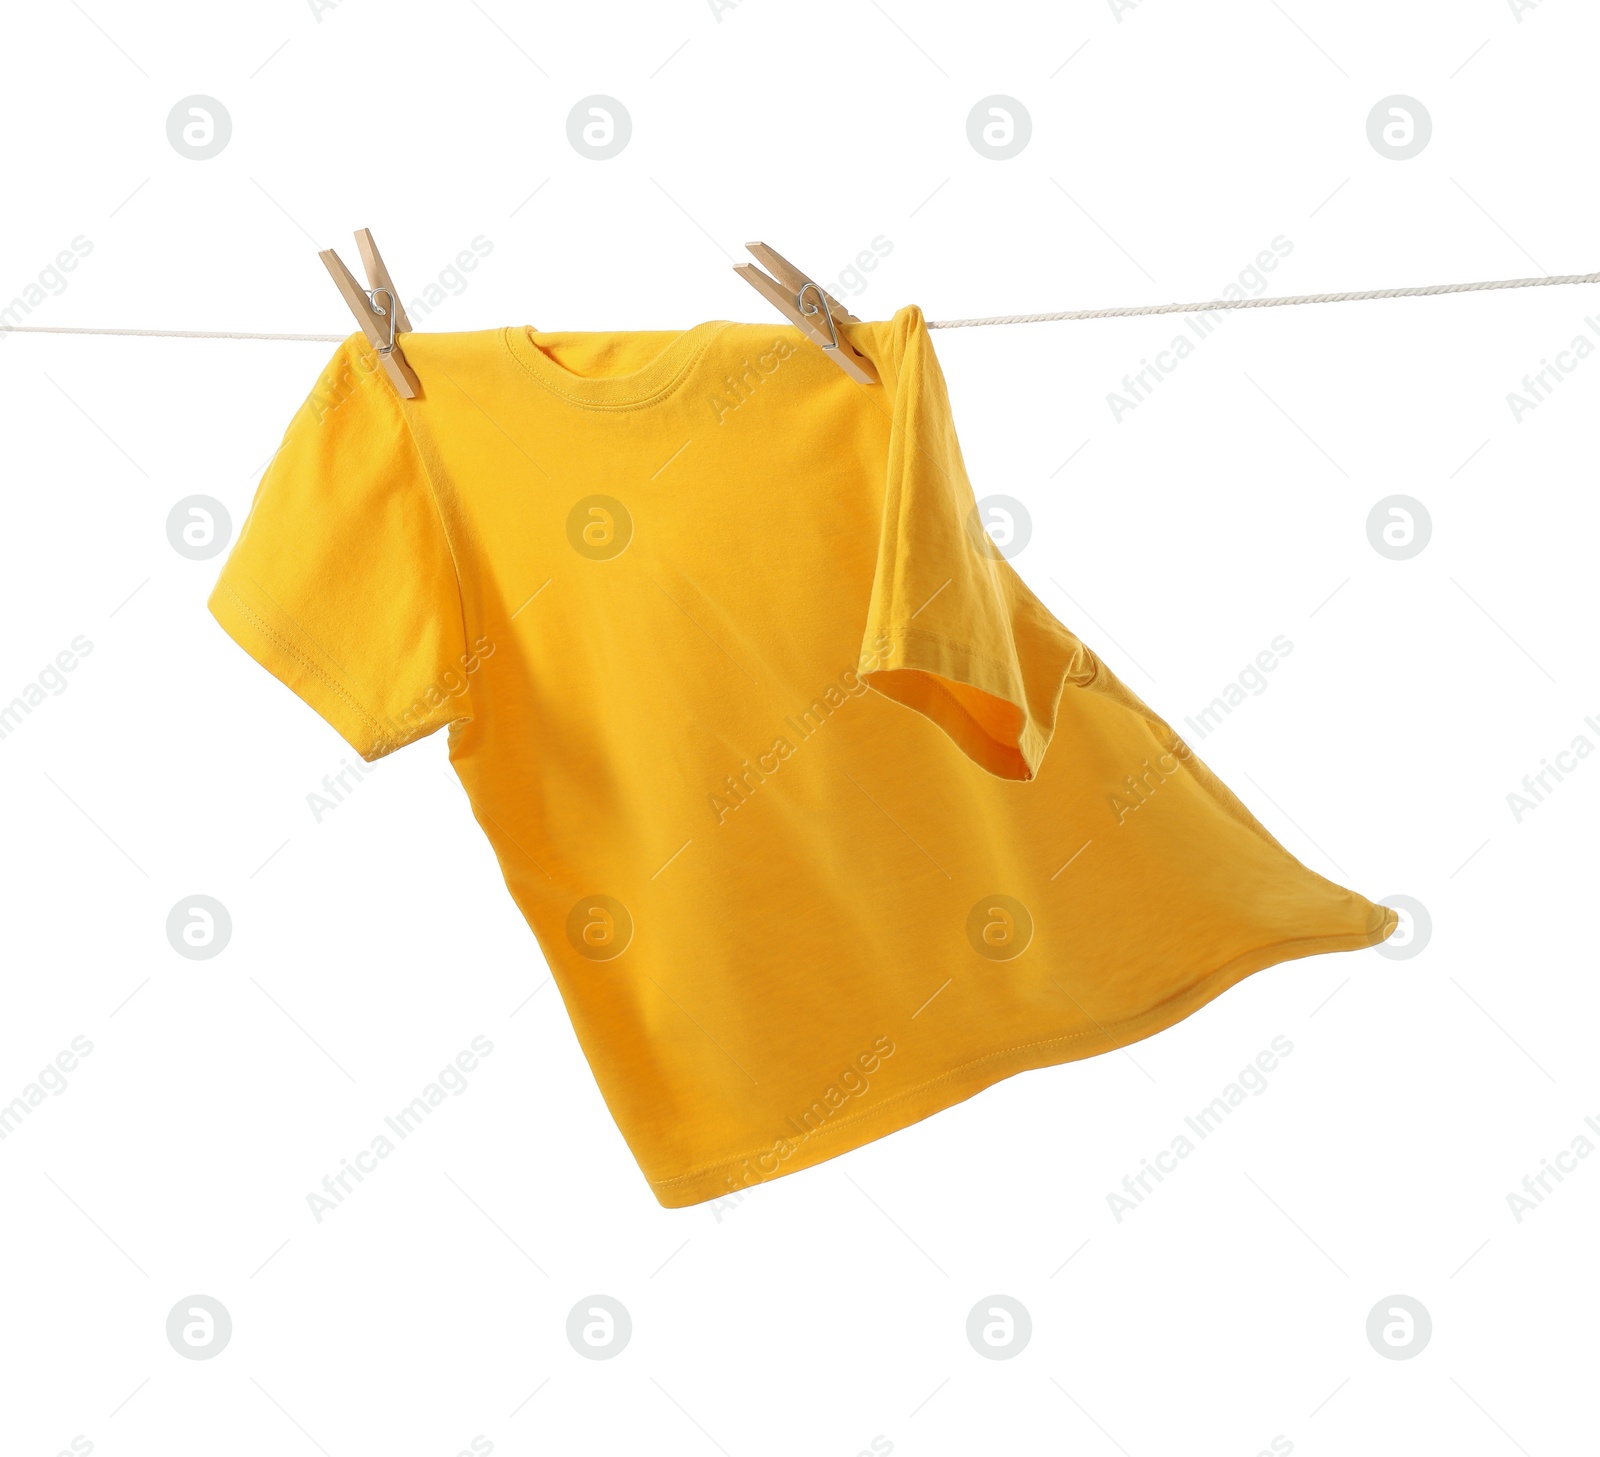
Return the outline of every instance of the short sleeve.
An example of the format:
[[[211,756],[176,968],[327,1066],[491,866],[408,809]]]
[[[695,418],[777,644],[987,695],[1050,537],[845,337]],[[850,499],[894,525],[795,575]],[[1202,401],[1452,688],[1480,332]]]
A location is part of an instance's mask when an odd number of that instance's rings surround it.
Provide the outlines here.
[[[895,316],[897,361],[884,386],[893,390],[889,458],[878,554],[859,670],[869,686],[933,721],[976,763],[1001,778],[1033,779],[1054,731],[1059,698],[1067,684],[1086,685],[1099,668],[1090,651],[1051,614],[1017,575],[985,529],[962,461],[944,380],[920,311],[909,307]]]
[[[468,690],[472,659],[466,651],[460,585],[432,484],[395,393],[359,334],[343,343],[286,432],[208,602],[209,610],[242,648],[314,708],[366,760],[373,760],[470,713]]]

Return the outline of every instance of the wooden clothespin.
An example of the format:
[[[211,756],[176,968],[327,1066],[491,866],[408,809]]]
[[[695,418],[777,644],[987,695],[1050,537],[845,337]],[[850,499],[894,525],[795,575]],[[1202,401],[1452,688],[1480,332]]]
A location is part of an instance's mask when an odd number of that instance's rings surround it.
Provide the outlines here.
[[[880,382],[871,362],[856,351],[837,329],[836,322],[859,322],[842,304],[764,242],[747,242],[747,250],[770,271],[772,276],[753,264],[736,264],[733,268],[836,364],[857,383],[875,384]]]
[[[374,347],[385,371],[401,396],[414,399],[422,389],[396,341],[399,334],[410,332],[410,324],[393,283],[369,230],[363,229],[354,233],[371,289],[362,288],[333,249],[323,250],[319,255],[368,340]]]

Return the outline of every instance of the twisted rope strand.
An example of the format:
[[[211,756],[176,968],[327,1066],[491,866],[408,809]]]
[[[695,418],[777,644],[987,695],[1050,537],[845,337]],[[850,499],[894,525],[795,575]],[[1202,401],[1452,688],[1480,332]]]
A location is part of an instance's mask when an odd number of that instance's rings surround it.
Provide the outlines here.
[[[1068,311],[927,321],[929,330],[1186,313],[1416,297],[1458,293],[1600,283],[1600,272],[1553,276],[1290,296],[1268,296]],[[167,330],[157,329],[0,325],[0,335],[11,333],[338,343],[347,336],[329,334]]]
[[[14,326],[0,326],[0,335],[16,332],[38,333],[43,334],[215,339],[338,343],[348,336],[340,335],[214,331],[193,331],[123,328],[64,327],[18,325]]]
[[[1224,310],[1373,300],[1561,285],[1591,284],[1600,282],[1600,272],[1586,274],[1555,276],[1292,296],[1264,296],[1196,303],[1175,303],[1059,312],[927,321],[928,329],[941,329],[1183,313],[1201,313]]]

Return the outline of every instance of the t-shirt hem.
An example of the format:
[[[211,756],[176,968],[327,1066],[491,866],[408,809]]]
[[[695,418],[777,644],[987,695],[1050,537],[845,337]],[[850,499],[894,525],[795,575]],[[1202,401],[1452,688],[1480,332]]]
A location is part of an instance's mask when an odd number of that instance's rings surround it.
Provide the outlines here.
[[[802,1141],[794,1139],[794,1151],[771,1173],[755,1168],[756,1160],[774,1157],[773,1144],[671,1177],[646,1179],[662,1207],[681,1208],[732,1195],[829,1160],[923,1120],[1021,1072],[1085,1059],[1128,1046],[1173,1026],[1254,973],[1285,961],[1328,953],[1364,949],[1384,941],[1398,925],[1398,913],[1374,903],[1365,930],[1312,937],[1282,939],[1234,957],[1180,993],[1132,1017],[1081,1032],[1004,1049],[961,1064],[854,1115],[828,1123]]]

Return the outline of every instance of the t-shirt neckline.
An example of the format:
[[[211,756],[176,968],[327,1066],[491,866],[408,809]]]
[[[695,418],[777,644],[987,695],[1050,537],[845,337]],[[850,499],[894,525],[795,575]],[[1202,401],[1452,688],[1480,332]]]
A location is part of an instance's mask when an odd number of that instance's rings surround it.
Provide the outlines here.
[[[539,333],[528,326],[507,326],[503,332],[504,341],[513,358],[546,390],[578,407],[596,409],[643,408],[667,396],[687,375],[714,337],[729,325],[724,321],[705,321],[687,329],[672,338],[663,349],[640,368],[623,375],[580,376],[558,364],[534,342]]]

